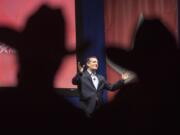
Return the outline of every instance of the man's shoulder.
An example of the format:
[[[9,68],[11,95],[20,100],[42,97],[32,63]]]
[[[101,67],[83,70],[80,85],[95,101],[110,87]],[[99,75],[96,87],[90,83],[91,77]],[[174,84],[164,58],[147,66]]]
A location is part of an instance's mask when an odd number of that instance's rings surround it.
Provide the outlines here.
[[[82,74],[82,76],[89,76],[89,74],[87,70],[85,70]]]
[[[99,74],[97,74],[98,78],[103,79],[105,79],[103,75]]]

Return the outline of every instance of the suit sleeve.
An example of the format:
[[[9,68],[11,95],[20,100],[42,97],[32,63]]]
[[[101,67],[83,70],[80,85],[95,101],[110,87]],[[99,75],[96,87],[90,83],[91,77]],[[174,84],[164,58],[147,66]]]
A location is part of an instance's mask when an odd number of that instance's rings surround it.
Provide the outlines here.
[[[73,78],[72,80],[72,84],[76,85],[80,85],[80,81],[82,74],[81,73],[77,73]]]
[[[113,84],[108,83],[104,78],[104,88],[108,90],[113,91],[118,89],[124,85],[124,80],[120,80]]]

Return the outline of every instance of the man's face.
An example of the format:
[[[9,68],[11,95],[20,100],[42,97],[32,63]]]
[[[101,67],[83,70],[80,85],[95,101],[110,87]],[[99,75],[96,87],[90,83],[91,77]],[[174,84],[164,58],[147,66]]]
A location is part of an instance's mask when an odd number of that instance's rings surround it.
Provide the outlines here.
[[[89,61],[87,63],[88,68],[91,70],[95,70],[95,72],[98,68],[98,62],[97,58],[89,58]]]

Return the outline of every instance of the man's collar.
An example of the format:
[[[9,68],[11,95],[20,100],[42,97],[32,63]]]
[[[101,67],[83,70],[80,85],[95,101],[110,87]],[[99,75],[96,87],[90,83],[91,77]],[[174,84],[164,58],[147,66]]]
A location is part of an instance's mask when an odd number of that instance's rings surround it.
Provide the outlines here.
[[[96,72],[93,72],[89,69],[87,69],[87,71],[91,76],[92,74],[96,75]]]
[[[92,71],[88,69],[87,68],[87,71],[91,76],[92,72]]]

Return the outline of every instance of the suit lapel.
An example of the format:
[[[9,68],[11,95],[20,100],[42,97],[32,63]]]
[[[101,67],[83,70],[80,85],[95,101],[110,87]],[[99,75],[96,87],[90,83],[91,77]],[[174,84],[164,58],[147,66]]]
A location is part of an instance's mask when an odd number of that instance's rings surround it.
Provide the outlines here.
[[[101,87],[102,83],[102,79],[100,75],[97,75],[99,82],[97,90],[99,90]]]
[[[91,83],[92,87],[96,90],[96,89],[93,83],[91,76],[88,72],[89,71],[85,71],[85,74],[90,83]]]

